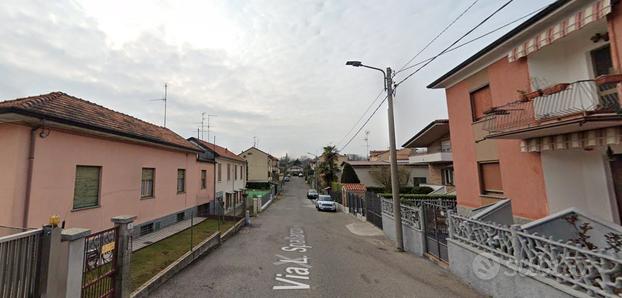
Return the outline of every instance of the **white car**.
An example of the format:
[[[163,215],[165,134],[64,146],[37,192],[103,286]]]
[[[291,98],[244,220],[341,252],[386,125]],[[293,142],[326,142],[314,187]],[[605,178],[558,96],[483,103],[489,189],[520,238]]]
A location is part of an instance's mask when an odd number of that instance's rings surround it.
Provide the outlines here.
[[[316,205],[316,209],[320,211],[324,211],[326,210],[336,212],[336,203],[335,203],[330,195],[319,195],[319,196],[315,203]]]

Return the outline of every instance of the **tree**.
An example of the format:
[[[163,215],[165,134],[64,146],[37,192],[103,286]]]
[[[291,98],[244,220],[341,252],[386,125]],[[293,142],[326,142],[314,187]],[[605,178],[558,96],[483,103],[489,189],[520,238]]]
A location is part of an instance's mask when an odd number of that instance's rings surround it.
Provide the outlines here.
[[[303,163],[299,160],[301,159],[297,159],[293,161],[293,165],[296,166],[301,166],[302,164]]]
[[[341,177],[341,183],[360,183],[360,181],[356,173],[353,168],[349,163],[345,163]]]
[[[384,187],[385,191],[390,192],[392,191],[391,182],[391,171],[389,166],[379,166],[369,170],[369,174],[380,184]],[[398,178],[400,188],[406,186],[409,180],[410,172],[408,168],[398,166],[398,174],[399,180]]]
[[[319,163],[318,168],[319,173],[323,179],[324,185],[329,186],[336,180],[339,170],[336,164],[338,158],[338,154],[337,150],[335,146],[327,146],[322,149],[324,150],[320,158],[321,162]]]

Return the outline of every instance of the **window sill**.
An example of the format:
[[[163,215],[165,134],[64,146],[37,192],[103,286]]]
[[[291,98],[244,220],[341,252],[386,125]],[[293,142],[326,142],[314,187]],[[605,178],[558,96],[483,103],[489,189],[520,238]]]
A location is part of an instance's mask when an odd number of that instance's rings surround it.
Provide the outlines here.
[[[140,200],[146,200],[155,199],[155,196],[148,196],[144,197],[141,197]]]
[[[102,205],[97,205],[95,206],[84,207],[78,208],[74,208],[70,211],[72,212],[76,212],[86,210],[100,208],[101,206]]]
[[[180,191],[182,192],[177,192],[177,195],[183,194],[187,193],[184,191]]]

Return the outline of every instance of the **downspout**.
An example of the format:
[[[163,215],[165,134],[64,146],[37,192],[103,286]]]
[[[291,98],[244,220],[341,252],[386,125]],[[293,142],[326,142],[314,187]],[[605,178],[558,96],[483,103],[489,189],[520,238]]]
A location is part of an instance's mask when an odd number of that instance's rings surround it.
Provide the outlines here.
[[[24,209],[23,218],[23,222],[22,224],[23,228],[28,228],[29,211],[30,207],[33,170],[35,155],[35,151],[36,131],[41,127],[38,126],[31,129],[29,144],[27,174]]]

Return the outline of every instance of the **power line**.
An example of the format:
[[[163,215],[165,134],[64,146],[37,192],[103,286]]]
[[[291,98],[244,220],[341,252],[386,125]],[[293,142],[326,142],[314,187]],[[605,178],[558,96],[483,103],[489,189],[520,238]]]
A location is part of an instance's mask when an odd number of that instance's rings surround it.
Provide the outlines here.
[[[539,12],[548,6],[545,6],[541,8],[533,11],[523,16],[494,29],[477,37],[453,47],[444,53],[445,54],[453,51],[463,47],[476,41],[486,37],[518,22]],[[403,69],[402,71],[408,70],[431,60],[435,57],[431,57],[418,62]]]
[[[393,74],[396,75],[406,69],[409,64],[413,61],[433,43],[461,18],[474,6],[480,1],[476,0],[470,4],[466,9],[451,22],[439,33],[429,42],[415,55],[398,70]]]
[[[411,77],[422,69],[428,65],[437,58],[445,53],[459,42],[486,22],[495,15],[514,1],[515,0],[509,0],[504,4],[487,17],[480,22],[474,27],[468,31],[450,45],[438,54],[433,57],[422,66],[417,69],[413,72],[408,75],[402,80],[395,84],[395,87],[399,86],[402,83]]]
[[[379,104],[373,112],[363,124],[357,131],[348,141],[339,151],[343,151],[352,141],[368,123],[379,109],[387,99],[388,97],[389,96],[385,96],[381,103]]]
[[[370,101],[370,103],[365,111],[350,129],[340,140],[340,141],[335,144],[341,144],[360,122],[369,111],[374,104],[380,97],[384,91],[385,90],[381,90],[371,103]]]

